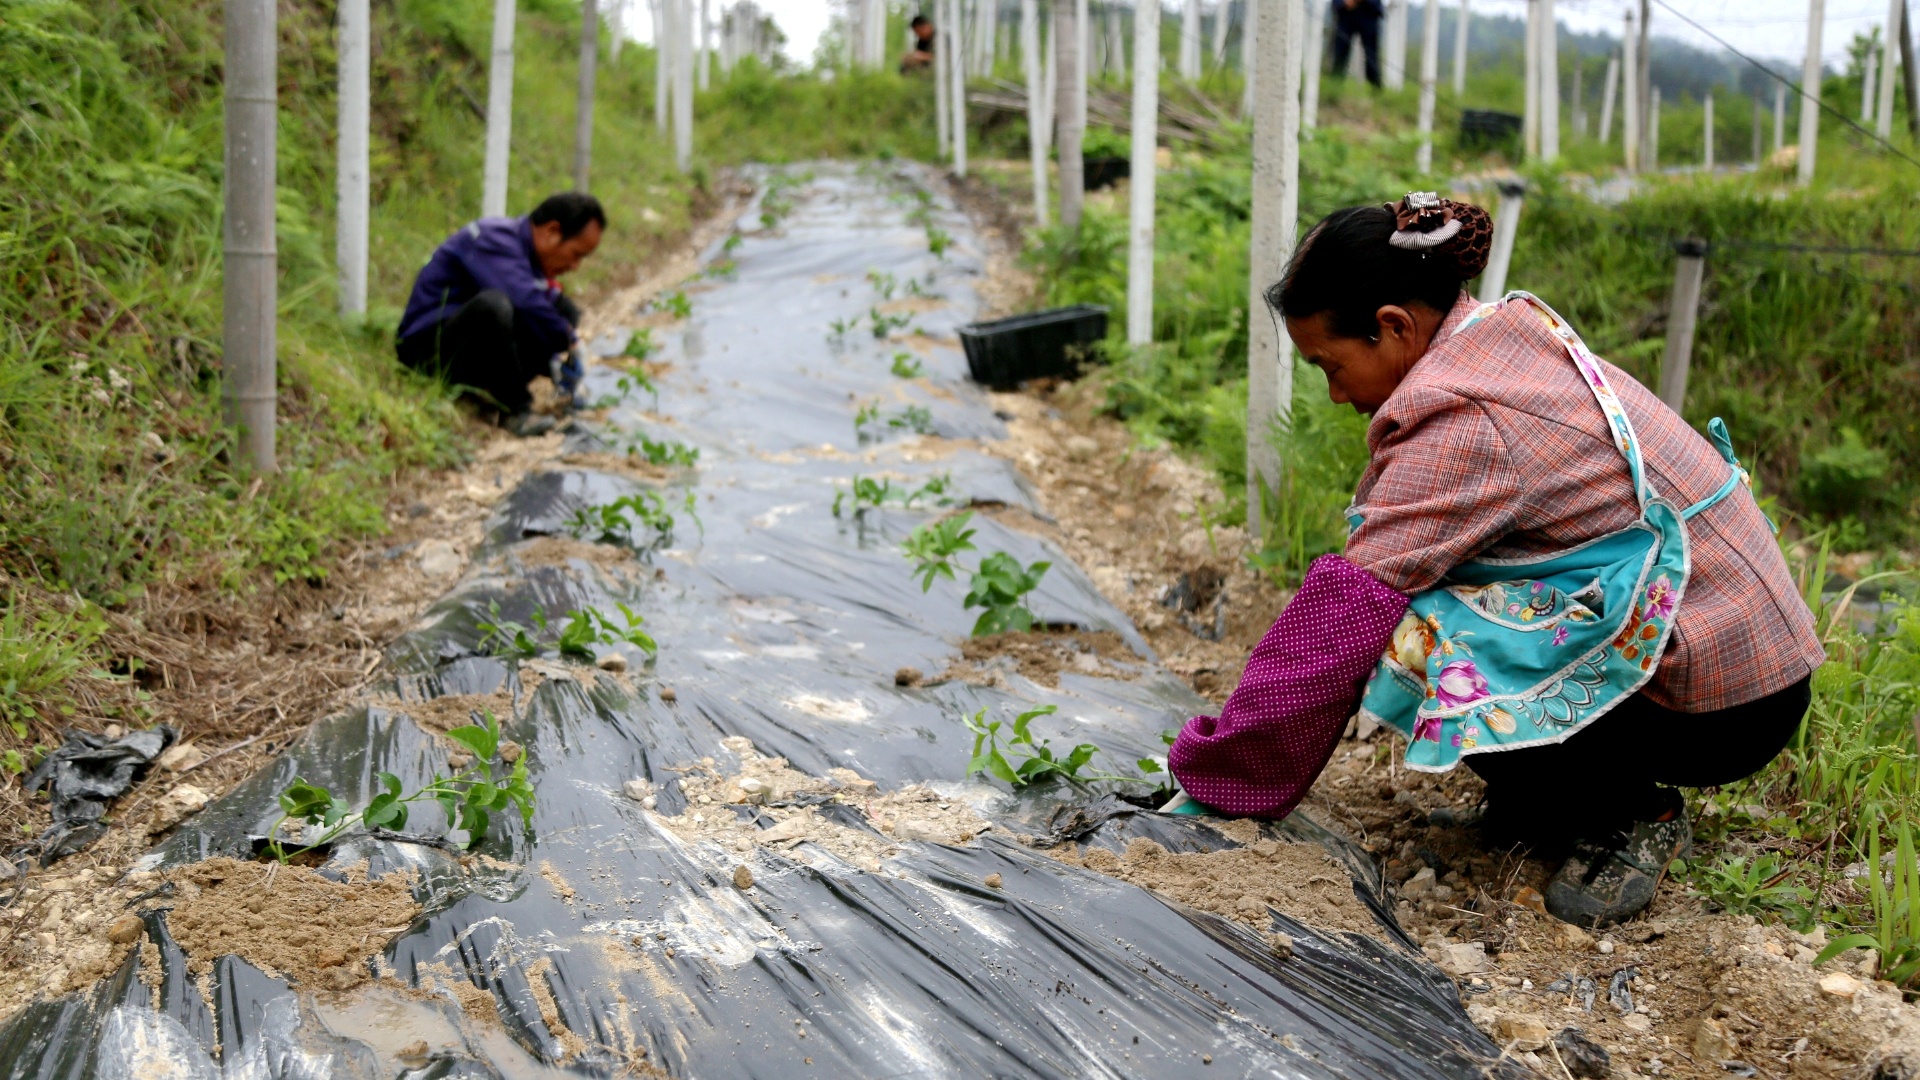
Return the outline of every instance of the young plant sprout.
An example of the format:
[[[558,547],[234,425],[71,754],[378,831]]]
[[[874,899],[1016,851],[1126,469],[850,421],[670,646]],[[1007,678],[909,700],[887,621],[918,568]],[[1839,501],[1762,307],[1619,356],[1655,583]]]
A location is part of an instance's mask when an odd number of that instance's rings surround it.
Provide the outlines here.
[[[953,240],[952,236],[943,229],[929,224],[926,229],[929,250],[936,258],[943,259],[947,250],[952,246]]]
[[[893,274],[877,270],[870,270],[866,275],[883,301],[890,299],[897,286],[896,278]]]
[[[985,722],[985,708],[964,719],[965,727],[976,736],[966,775],[989,774],[1016,787],[1024,786],[1056,776],[1075,784],[1108,781],[1154,785],[1158,782],[1144,777],[1083,771],[1093,757],[1102,752],[1096,744],[1080,743],[1063,756],[1056,757],[1047,739],[1035,740],[1029,726],[1035,718],[1054,714],[1058,708],[1053,705],[1044,705],[1021,713],[1012,722],[1003,747],[1001,739],[1005,721]],[[1142,773],[1151,774],[1162,772],[1164,767],[1153,757],[1142,757],[1135,763]]]
[[[902,487],[895,487],[890,480],[877,481],[857,475],[853,477],[850,491],[837,492],[831,511],[838,518],[851,495],[851,510],[856,517],[869,510],[891,503],[910,509],[923,499],[933,499],[937,505],[948,505],[953,501],[947,494],[951,484],[951,474],[942,474],[929,479],[919,488],[910,490]]]
[[[685,319],[691,315],[692,305],[684,290],[679,290],[668,296],[661,301],[659,306],[673,315],[675,319]]]
[[[907,406],[884,418],[885,429],[891,431],[910,430],[918,434],[930,434],[932,430],[932,416],[928,407],[917,405]],[[877,440],[880,436],[879,424],[883,421],[878,402],[866,402],[857,409],[854,424],[857,438],[863,444]]]
[[[644,360],[651,356],[658,348],[651,335],[651,328],[642,328],[632,333],[622,351],[623,356],[636,360]],[[640,379],[645,380],[644,373]]]
[[[625,621],[624,628],[592,607],[575,610],[562,630],[558,642],[561,655],[592,661],[598,657],[594,646],[627,643],[652,656],[658,651],[655,641],[640,628],[644,620],[623,603],[615,602]]]
[[[579,509],[567,522],[567,528],[577,538],[597,543],[620,544],[639,549],[670,540],[675,526],[674,514],[665,510],[661,495],[652,491],[640,491],[599,506]],[[636,533],[651,530],[653,536],[643,543]]]
[[[858,325],[859,320],[854,318],[834,319],[829,323],[829,341],[842,341],[848,332]]]
[[[654,440],[640,434],[628,442],[626,451],[629,456],[638,456],[655,465],[693,466],[697,463],[700,452],[698,448],[673,440]]]
[[[906,327],[911,321],[911,315],[904,313],[891,315],[882,313],[876,308],[870,308],[869,316],[872,326],[873,337],[878,340],[884,340],[896,329]]]
[[[891,365],[891,372],[894,376],[907,379],[919,378],[923,373],[921,361],[910,353],[902,351],[893,355]]]
[[[536,607],[531,616],[534,625],[530,627],[502,617],[497,601],[489,601],[489,621],[477,623],[477,628],[484,632],[477,646],[487,655],[508,656],[529,659],[538,655],[539,648],[534,639],[535,631],[545,632],[547,620],[543,609]]]
[[[528,779],[525,755],[520,745],[501,739],[497,721],[491,712],[485,712],[483,725],[468,724],[446,732],[447,737],[461,746],[469,763],[444,777],[436,771],[430,784],[407,793],[398,777],[386,771],[375,774],[381,789],[359,812],[327,788],[298,777],[277,797],[284,814],[268,830],[266,851],[282,865],[295,856],[331,842],[357,824],[369,830],[401,831],[407,824],[410,805],[428,800],[438,803],[445,814],[448,832],[466,832],[468,848],[475,846],[486,837],[492,814],[513,807],[519,810],[524,825],[530,825],[536,797]],[[280,832],[289,820],[319,828],[316,835],[302,828],[303,845],[290,851],[281,841]],[[496,762],[510,771],[496,783]]]
[[[970,571],[970,588],[962,607],[984,609],[970,633],[976,637],[1010,630],[1026,632],[1032,628],[1034,617],[1024,598],[1036,588],[1051,564],[1043,560],[1024,567],[1009,553],[996,552],[981,561],[979,569]],[[968,527],[973,512],[968,511],[916,528],[902,545],[904,555],[915,562],[914,573],[921,578],[923,592],[929,591],[936,576],[957,581],[956,570],[968,569],[956,559],[960,552],[978,550],[971,540],[976,531]]]

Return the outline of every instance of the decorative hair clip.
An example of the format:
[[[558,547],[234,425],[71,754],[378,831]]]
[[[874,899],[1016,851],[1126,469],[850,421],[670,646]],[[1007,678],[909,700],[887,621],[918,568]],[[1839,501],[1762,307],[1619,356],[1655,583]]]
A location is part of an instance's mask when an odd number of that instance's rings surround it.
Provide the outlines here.
[[[1433,192],[1410,192],[1399,204],[1387,204],[1387,208],[1395,214],[1396,230],[1389,238],[1389,243],[1397,248],[1423,252],[1437,247],[1458,236],[1463,223],[1455,214],[1455,204],[1450,200],[1443,199]]]

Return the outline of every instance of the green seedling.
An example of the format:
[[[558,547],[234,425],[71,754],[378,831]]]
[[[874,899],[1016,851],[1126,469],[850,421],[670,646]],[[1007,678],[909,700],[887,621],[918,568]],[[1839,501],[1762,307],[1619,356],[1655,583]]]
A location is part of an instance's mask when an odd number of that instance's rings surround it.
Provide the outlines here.
[[[907,379],[919,378],[923,372],[921,361],[910,353],[902,351],[893,354],[890,372],[895,376]]]
[[[920,434],[929,434],[932,429],[932,418],[929,408],[916,405],[906,407],[886,420],[890,429],[909,429]]]
[[[937,258],[944,259],[945,253],[951,246],[953,242],[952,236],[943,229],[936,226],[927,225],[926,232],[930,252]]]
[[[621,544],[636,548],[645,548],[671,539],[675,524],[674,514],[664,509],[664,502],[657,492],[642,491],[621,497],[610,503],[578,510],[567,522],[568,529],[577,538],[597,543]],[[649,531],[654,534],[643,543],[639,536]]]
[[[1056,706],[1045,705],[1018,714],[1007,731],[1005,745],[1001,742],[1005,721],[985,722],[986,710],[982,709],[963,721],[975,739],[966,775],[989,774],[1018,788],[1055,776],[1074,784],[1108,781],[1153,785],[1157,782],[1142,777],[1084,771],[1091,759],[1103,751],[1095,744],[1081,742],[1063,756],[1056,756],[1046,739],[1036,741],[1030,729],[1033,720],[1056,713]],[[1145,773],[1159,773],[1163,767],[1152,758],[1142,758],[1136,763]]]
[[[897,281],[893,274],[877,270],[870,270],[866,276],[880,296],[883,301],[891,298],[897,286]]]
[[[691,301],[683,290],[679,290],[664,298],[660,303],[660,307],[673,315],[675,319],[685,319],[690,316],[692,309]]]
[[[911,490],[894,486],[890,480],[877,481],[856,475],[852,480],[851,490],[837,492],[832,507],[832,513],[837,517],[842,515],[843,508],[850,500],[852,513],[857,517],[866,511],[892,503],[910,509],[923,500],[932,500],[938,505],[949,505],[953,500],[947,496],[951,485],[951,474],[942,474],[931,478],[919,488]]]
[[[477,645],[485,654],[529,659],[538,655],[539,649],[534,637],[535,631],[544,632],[547,627],[547,620],[543,609],[536,607],[531,615],[534,625],[530,627],[501,617],[498,601],[489,601],[489,620],[476,625],[484,633]]]
[[[594,608],[577,609],[562,629],[558,643],[561,654],[591,661],[596,659],[596,645],[629,644],[652,656],[658,651],[655,641],[640,628],[645,620],[623,603],[615,602],[626,624],[621,626]]]
[[[943,299],[942,295],[930,291],[934,281],[934,275],[929,272],[925,287],[916,279],[909,277],[904,288],[909,296],[924,299]]]
[[[896,329],[906,327],[911,321],[912,315],[905,313],[889,315],[881,312],[876,308],[871,308],[869,315],[872,326],[872,331],[874,339],[885,339]]]
[[[470,752],[471,763],[446,777],[436,772],[430,784],[406,793],[398,776],[385,771],[375,774],[381,789],[359,812],[325,787],[297,777],[277,798],[284,813],[267,832],[267,852],[280,863],[334,840],[357,823],[370,830],[403,831],[412,804],[430,800],[442,806],[449,831],[465,831],[469,848],[484,840],[493,813],[516,807],[525,826],[530,826],[536,798],[528,778],[524,751],[516,744],[501,739],[498,724],[491,712],[486,712],[483,725],[466,725],[449,730],[446,737]],[[301,847],[289,851],[280,841],[280,831],[289,820],[317,827],[320,831]],[[505,777],[496,783],[496,763],[508,769]],[[309,840],[303,828],[302,841]]]
[[[622,351],[623,356],[636,360],[644,360],[651,356],[658,348],[651,335],[651,328],[643,328],[632,333]]]
[[[672,440],[655,440],[640,434],[627,443],[627,455],[642,457],[652,465],[692,466],[697,463],[700,453],[699,449],[688,444]]]
[[[722,251],[729,254],[741,246],[744,240],[741,234],[735,232],[728,236],[722,245]]]
[[[983,609],[971,632],[974,637],[1011,630],[1030,631],[1035,617],[1024,600],[1036,588],[1051,564],[1043,560],[1024,567],[1009,553],[995,552],[983,559],[978,569],[970,571],[970,587],[962,607]],[[957,581],[956,571],[968,569],[956,559],[962,551],[978,550],[971,540],[976,531],[968,527],[973,512],[967,511],[917,528],[902,545],[903,553],[916,564],[913,573],[921,579],[923,592],[929,591],[936,576]]]
[[[831,320],[829,327],[830,331],[829,336],[829,341],[838,341],[844,339],[847,333],[857,326],[859,321],[857,318]]]

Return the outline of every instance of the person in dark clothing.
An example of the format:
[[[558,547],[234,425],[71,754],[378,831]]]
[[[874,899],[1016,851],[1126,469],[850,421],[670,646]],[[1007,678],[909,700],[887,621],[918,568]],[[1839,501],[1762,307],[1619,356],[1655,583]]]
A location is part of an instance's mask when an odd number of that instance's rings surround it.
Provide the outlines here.
[[[910,28],[914,36],[913,46],[903,59],[899,68],[902,74],[930,68],[934,61],[935,29],[931,20],[922,14],[916,14],[910,22]]]
[[[1380,25],[1385,12],[1380,0],[1331,0],[1334,30],[1332,60],[1332,72],[1339,77],[1345,76],[1354,37],[1358,37],[1364,53],[1365,77],[1376,89],[1382,85],[1379,53]]]
[[[437,249],[417,277],[395,339],[398,358],[406,367],[438,376],[499,408],[515,433],[533,434],[552,426],[548,418],[531,416],[529,384],[536,376],[549,375],[569,399],[582,373],[578,307],[562,293],[556,279],[575,268],[598,247],[606,222],[602,206],[590,195],[574,192],[550,196],[524,218],[481,218],[460,229]]]

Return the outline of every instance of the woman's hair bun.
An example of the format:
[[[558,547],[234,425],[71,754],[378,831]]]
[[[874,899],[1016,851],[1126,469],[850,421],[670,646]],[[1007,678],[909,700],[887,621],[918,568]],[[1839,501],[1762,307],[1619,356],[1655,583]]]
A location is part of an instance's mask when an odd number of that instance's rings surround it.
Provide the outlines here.
[[[1386,209],[1395,216],[1395,230],[1388,240],[1392,246],[1450,260],[1462,281],[1479,276],[1484,271],[1490,256],[1492,233],[1492,217],[1483,209],[1473,204],[1442,198],[1431,192],[1412,192],[1396,204],[1388,204]]]

